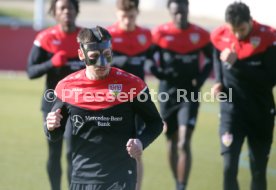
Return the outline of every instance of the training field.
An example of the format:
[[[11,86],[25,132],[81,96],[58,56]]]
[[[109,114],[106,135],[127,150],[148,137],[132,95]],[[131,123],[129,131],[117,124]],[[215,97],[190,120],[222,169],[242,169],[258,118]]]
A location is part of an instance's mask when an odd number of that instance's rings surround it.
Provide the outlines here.
[[[14,75],[0,74],[0,106],[1,104],[0,114],[0,190],[50,190],[46,174],[46,162],[47,150],[45,138],[42,126],[42,115],[40,111],[40,106],[42,91],[44,87],[44,78],[32,81],[29,81],[25,75]],[[219,154],[218,121],[218,103],[201,103],[197,126],[193,138],[193,163],[191,175],[190,174],[189,190],[221,190],[222,184],[222,160]],[[174,190],[174,185],[168,165],[166,151],[165,137],[162,134],[144,153],[145,173],[143,185],[143,190]],[[250,177],[248,164],[247,151],[245,146],[240,158],[240,167],[239,178],[241,190],[249,190]],[[268,180],[268,190],[276,190],[276,143],[273,142],[267,174]],[[156,80],[150,79],[149,84],[151,88],[157,88]],[[204,86],[204,91],[210,89],[211,81]],[[66,190],[65,175],[63,175],[63,189]],[[65,166],[65,157],[63,157],[63,166]]]

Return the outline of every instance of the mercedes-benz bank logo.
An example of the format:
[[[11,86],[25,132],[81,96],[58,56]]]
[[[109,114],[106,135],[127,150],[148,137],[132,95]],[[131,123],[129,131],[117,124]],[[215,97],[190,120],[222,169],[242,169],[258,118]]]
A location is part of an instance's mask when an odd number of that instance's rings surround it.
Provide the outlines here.
[[[80,128],[84,125],[84,121],[82,117],[78,115],[73,115],[71,118],[72,122],[74,127],[79,128]]]

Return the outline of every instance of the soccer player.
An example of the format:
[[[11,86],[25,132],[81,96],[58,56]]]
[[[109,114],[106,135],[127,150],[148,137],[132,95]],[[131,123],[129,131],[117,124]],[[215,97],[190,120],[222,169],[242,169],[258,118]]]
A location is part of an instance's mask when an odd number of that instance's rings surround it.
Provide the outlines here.
[[[118,21],[108,28],[109,31],[112,37],[112,41],[113,57],[112,65],[123,70],[133,74],[139,77],[144,80],[145,73],[144,70],[144,66],[147,60],[151,57],[151,53],[150,48],[152,43],[151,38],[151,34],[150,30],[139,26],[136,23],[137,17],[139,13],[139,0],[116,0],[116,13]],[[142,158],[137,159],[137,186],[136,190],[140,190],[142,182],[143,170]],[[136,122],[137,134],[141,133],[142,129],[143,131],[144,124],[139,116],[135,116]]]
[[[28,59],[27,73],[30,79],[35,79],[40,77],[46,75],[46,85],[42,102],[42,108],[44,123],[46,120],[47,113],[52,109],[53,94],[54,95],[53,91],[58,81],[73,72],[81,69],[85,67],[84,63],[79,61],[77,51],[78,47],[78,43],[75,41],[80,28],[76,26],[75,21],[79,11],[79,2],[76,0],[52,0],[50,6],[49,13],[55,18],[57,25],[41,31],[36,37]],[[61,173],[62,175],[61,165],[62,139],[55,142],[48,141],[48,152],[49,150],[47,165],[47,170],[52,190],[61,190]],[[66,132],[68,170],[67,174],[69,183],[70,183],[71,169],[71,160],[70,129],[68,126],[68,135]]]
[[[112,63],[114,66],[133,74],[139,77],[144,80],[144,66],[145,62],[151,55],[149,50],[152,43],[151,37],[151,33],[149,29],[141,27],[136,24],[137,17],[139,13],[139,9],[138,8],[139,4],[139,0],[116,0],[116,6],[117,8],[116,13],[118,21],[108,28],[108,30],[112,36],[113,61]]]
[[[166,133],[169,151],[168,149],[170,166],[176,183],[176,190],[184,190],[187,185],[192,162],[191,141],[192,135],[195,127],[199,105],[198,98],[198,93],[201,87],[209,75],[212,69],[212,60],[213,48],[210,42],[209,33],[200,27],[188,21],[189,4],[188,0],[169,0],[167,5],[172,19],[172,21],[159,26],[152,31],[153,42],[156,46],[156,57],[159,57],[159,67],[151,67],[151,71],[156,77],[160,79],[159,93],[169,94],[167,101],[160,100],[160,108],[162,116],[167,125],[167,131]],[[205,57],[203,68],[200,68],[200,64],[201,52]]]
[[[269,27],[259,23],[251,18],[249,6],[241,2],[234,2],[227,7],[225,15],[226,24],[214,30],[211,35],[211,39],[216,49],[216,53],[217,61],[215,65],[216,83],[212,89],[213,93],[223,92],[228,95],[228,99],[222,99],[220,103],[220,127],[221,153],[223,157],[224,167],[223,190],[239,190],[238,180],[237,182],[239,157],[244,140],[247,138],[249,154],[250,169],[252,178],[251,183],[251,190],[267,190],[266,171],[272,141],[275,111],[275,106],[272,91],[273,86],[275,83],[275,68],[276,58],[275,43],[273,46],[274,36]]]
[[[69,117],[73,127],[72,133],[73,167],[71,190],[92,189],[102,190],[113,189],[121,189],[134,190],[136,185],[136,158],[141,156],[142,152],[162,131],[163,124],[158,112],[154,104],[151,100],[147,86],[141,79],[131,74],[116,68],[110,67],[112,60],[111,37],[108,31],[98,26],[95,28],[81,30],[78,36],[78,42],[80,43],[79,58],[84,61],[87,68],[72,74],[60,81],[56,88],[57,98],[51,111],[47,117],[47,126],[46,130],[48,138],[54,141],[60,139],[64,133],[65,127],[64,123]],[[135,134],[136,130],[134,117],[138,113],[143,119],[145,123],[145,128],[137,138]]]

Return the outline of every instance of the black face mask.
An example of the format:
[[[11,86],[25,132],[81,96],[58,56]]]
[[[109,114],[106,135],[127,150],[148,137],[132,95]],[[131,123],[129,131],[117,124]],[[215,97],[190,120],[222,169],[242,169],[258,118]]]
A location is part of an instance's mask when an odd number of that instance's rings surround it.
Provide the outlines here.
[[[85,57],[85,61],[86,65],[107,66],[106,65],[112,62],[112,56],[111,45],[111,41],[109,40],[107,40],[99,43],[95,42],[80,44],[80,45]],[[98,51],[99,53],[99,55],[92,59],[89,59],[88,54],[89,51]]]

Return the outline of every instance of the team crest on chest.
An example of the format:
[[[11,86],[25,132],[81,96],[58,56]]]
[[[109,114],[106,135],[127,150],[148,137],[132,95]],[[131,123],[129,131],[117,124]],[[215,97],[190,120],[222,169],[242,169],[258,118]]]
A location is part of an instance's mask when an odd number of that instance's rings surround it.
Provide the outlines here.
[[[119,37],[115,37],[114,39],[113,37],[113,42],[116,43],[122,43],[123,41],[123,39]]]
[[[197,44],[198,43],[200,39],[200,35],[197,33],[191,33],[190,36],[190,40],[193,44]]]
[[[227,132],[223,134],[221,138],[222,143],[227,147],[228,147],[232,144],[233,140],[233,135],[231,133]]]
[[[261,38],[259,37],[251,37],[250,40],[251,45],[252,44],[254,48],[256,48],[260,45],[261,41]]]
[[[61,41],[59,40],[54,40],[56,39],[52,40],[52,44],[54,45],[58,45],[56,46],[61,45]]]
[[[166,35],[168,36],[165,36],[165,40],[169,42],[172,41],[174,41],[174,37],[170,35]]]
[[[145,35],[143,34],[142,34],[138,35],[137,39],[138,37],[138,41],[141,45],[145,45],[147,41],[147,39]]]
[[[124,85],[121,84],[109,84],[108,87],[109,91],[112,95],[116,97],[122,90],[122,86]]]

